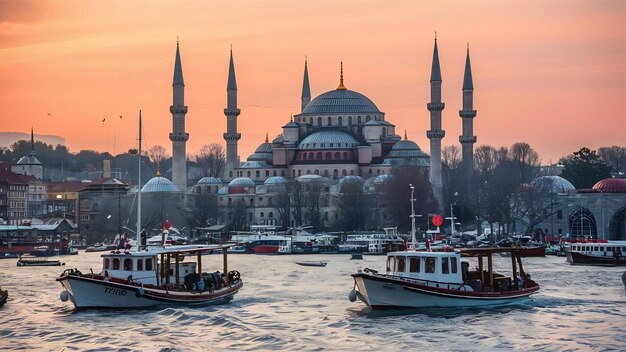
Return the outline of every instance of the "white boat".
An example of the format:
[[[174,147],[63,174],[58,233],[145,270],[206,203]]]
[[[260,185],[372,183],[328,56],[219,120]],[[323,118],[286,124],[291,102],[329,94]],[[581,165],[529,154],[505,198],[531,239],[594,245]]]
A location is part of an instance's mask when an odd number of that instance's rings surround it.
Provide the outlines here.
[[[294,263],[303,266],[324,267],[328,264],[327,263],[326,261],[299,261]]]
[[[584,243],[578,242],[569,244],[565,249],[567,260],[570,264],[612,265],[626,265],[626,241],[595,240],[594,242],[589,241]]]
[[[391,252],[387,254],[387,267],[385,273],[379,273],[375,270],[367,269],[352,275],[354,282],[354,288],[349,295],[350,301],[360,300],[372,309],[389,309],[435,307],[469,307],[508,304],[522,300],[539,290],[539,286],[524,272],[519,248],[472,248],[460,250],[441,252],[424,251],[411,248],[404,251]],[[512,274],[507,276],[493,271],[493,254],[502,252],[510,253],[512,260]],[[469,262],[460,260],[464,258],[477,258],[477,266],[474,270],[469,270]],[[413,244],[415,245],[415,231],[413,230]],[[413,199],[413,188],[410,197]]]
[[[348,235],[345,242],[339,245],[339,252],[361,252],[364,254],[384,254],[391,250],[399,249],[404,247],[404,239],[397,234],[396,228],[385,228],[385,233],[379,233],[369,234],[365,233]]]
[[[45,257],[37,256],[21,255],[17,262],[17,266],[60,266],[65,264],[57,260],[50,260]]]
[[[70,300],[76,308],[133,308],[176,305],[204,305],[228,303],[243,285],[239,272],[228,270],[227,254],[229,245],[219,245],[141,246],[141,185],[139,184],[137,198],[137,240],[133,250],[115,250],[102,255],[103,263],[102,270],[98,273],[82,273],[76,269],[66,269],[57,280],[64,289],[60,296],[62,301]],[[223,250],[223,272],[203,272],[202,253]],[[141,111],[139,121],[139,146],[138,150],[139,172],[138,180],[141,180]],[[196,261],[185,260],[185,256],[196,257]]]
[[[310,233],[303,229],[294,229],[296,235],[285,236],[285,238],[280,244],[278,251],[281,254],[310,254],[333,253],[337,253],[337,246],[335,243],[337,236],[330,235],[325,233],[315,234]]]

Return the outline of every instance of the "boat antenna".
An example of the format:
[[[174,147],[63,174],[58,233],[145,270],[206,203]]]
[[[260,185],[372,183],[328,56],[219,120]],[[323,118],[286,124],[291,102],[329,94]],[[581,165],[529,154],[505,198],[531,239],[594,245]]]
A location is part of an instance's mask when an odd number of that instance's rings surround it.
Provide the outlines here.
[[[141,110],[139,110],[139,125],[138,142],[139,140],[138,149],[138,176],[137,211],[137,230],[136,234],[137,238],[137,244],[136,246],[138,252],[141,244],[141,165],[141,158],[142,152],[141,154],[142,138],[142,121]]]
[[[410,214],[412,225],[411,233],[412,237],[412,244],[414,249],[418,247],[415,246],[417,245],[416,241],[415,220],[416,214],[415,216],[414,205],[414,200],[415,202],[414,195],[414,187],[412,184],[408,184],[411,190],[411,196],[410,200],[411,204],[411,216]]]

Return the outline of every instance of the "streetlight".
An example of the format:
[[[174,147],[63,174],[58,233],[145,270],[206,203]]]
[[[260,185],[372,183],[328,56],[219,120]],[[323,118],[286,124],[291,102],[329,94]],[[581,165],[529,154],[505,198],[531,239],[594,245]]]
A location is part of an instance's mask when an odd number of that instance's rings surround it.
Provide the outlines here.
[[[411,196],[410,200],[411,204],[411,214],[410,216],[412,224],[412,229],[411,233],[412,237],[412,244],[415,250],[416,246],[416,234],[415,232],[416,228],[415,223],[415,219],[416,217],[420,217],[423,215],[416,215],[414,209],[414,200],[415,202],[414,195],[414,187],[412,184],[408,184],[411,190]]]

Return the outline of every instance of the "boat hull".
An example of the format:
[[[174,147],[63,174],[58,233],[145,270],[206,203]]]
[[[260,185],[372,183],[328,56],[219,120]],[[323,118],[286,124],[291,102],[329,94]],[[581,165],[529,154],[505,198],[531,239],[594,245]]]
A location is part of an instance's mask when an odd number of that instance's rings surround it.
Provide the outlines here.
[[[527,289],[505,292],[473,292],[470,288],[467,292],[462,288],[456,290],[454,285],[441,284],[440,287],[436,287],[387,276],[367,273],[352,274],[355,281],[357,297],[372,309],[378,310],[408,308],[455,307],[476,307],[511,304],[526,300],[533,293],[540,289],[538,285]],[[445,287],[452,287],[452,289],[444,288]]]
[[[570,264],[605,265],[626,265],[626,257],[622,256],[615,257],[613,256],[601,256],[589,255],[573,251],[567,251],[566,254],[567,260]]]
[[[279,249],[279,245],[257,245],[253,247],[253,249],[255,254],[277,254]]]
[[[4,305],[8,299],[8,291],[4,291],[0,290],[0,307]]]
[[[136,284],[110,281],[104,278],[75,275],[65,275],[57,279],[68,293],[69,299],[77,309],[84,308],[140,308],[177,305],[196,306],[202,306],[229,303],[244,284],[240,280],[213,292],[206,291],[201,293],[185,291],[176,291],[143,287]]]

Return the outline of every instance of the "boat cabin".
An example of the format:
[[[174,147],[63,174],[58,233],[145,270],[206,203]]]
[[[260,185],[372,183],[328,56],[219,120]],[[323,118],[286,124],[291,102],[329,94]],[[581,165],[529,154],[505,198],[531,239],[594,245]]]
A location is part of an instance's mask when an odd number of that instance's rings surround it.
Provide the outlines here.
[[[455,283],[462,284],[463,282],[461,271],[460,252],[438,252],[416,251],[400,251],[387,253],[387,274],[397,276],[428,281],[438,282]]]
[[[601,257],[615,257],[626,256],[626,241],[609,241],[611,242],[597,243],[574,243],[570,244],[568,250],[571,251],[576,252],[587,255]]]

